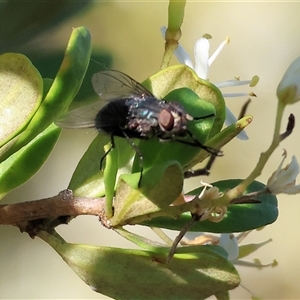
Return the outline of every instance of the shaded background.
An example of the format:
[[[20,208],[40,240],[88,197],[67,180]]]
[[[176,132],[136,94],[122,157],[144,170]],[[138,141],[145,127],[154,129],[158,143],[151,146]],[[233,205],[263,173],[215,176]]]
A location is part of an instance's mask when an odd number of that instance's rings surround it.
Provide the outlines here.
[[[212,52],[227,35],[231,41],[214,63],[210,69],[209,78],[213,83],[239,76],[242,80],[248,79],[257,74],[260,78],[259,85],[252,90],[258,97],[251,102],[248,112],[254,115],[254,120],[247,130],[249,141],[234,140],[224,148],[225,156],[219,159],[213,167],[211,175],[207,180],[211,182],[226,178],[245,178],[256,164],[260,153],[268,148],[272,138],[276,106],[276,87],[289,64],[300,54],[300,3],[213,3],[187,2],[182,32],[181,43],[192,56],[195,41],[205,33],[212,34],[211,46]],[[159,70],[164,44],[159,28],[167,23],[168,2],[95,2],[92,7],[86,7],[82,14],[78,14],[34,42],[32,48],[53,53],[57,50],[63,51],[73,27],[85,25],[91,32],[94,46],[101,50],[104,56],[100,60],[99,68],[112,64],[113,68],[128,74],[137,80],[142,81]],[[86,285],[75,274],[49,246],[39,239],[32,240],[25,234],[20,234],[17,228],[0,226],[0,298],[69,298],[102,299],[106,297],[95,293]],[[300,246],[298,230],[300,221],[298,215],[300,204],[299,195],[291,196],[279,195],[279,218],[275,223],[258,232],[253,232],[244,243],[260,242],[272,237],[272,242],[247,259],[258,257],[264,263],[271,263],[274,258],[279,262],[278,267],[259,270],[245,267],[238,267],[242,280],[242,284],[262,299],[300,299],[299,272],[299,250]],[[94,130],[65,130],[52,154],[42,169],[28,182],[12,192],[2,202],[10,203],[43,198],[54,195],[66,188],[78,161],[96,134]],[[73,242],[124,247],[135,246],[100,225],[96,217],[79,217],[66,226],[60,226],[59,231],[67,241]],[[296,118],[296,127],[292,135],[281,144],[268,163],[263,173],[257,180],[266,182],[281,160],[282,148],[286,148],[290,157],[295,154],[300,159],[299,135],[300,103],[287,107],[284,120],[293,112]],[[227,104],[236,116],[245,100],[245,99],[228,99]],[[233,299],[250,299],[250,294],[240,287],[230,293]],[[187,181],[186,190],[199,185],[200,178]],[[234,90],[239,91],[251,91],[243,87]],[[144,232],[145,228],[136,228],[136,232]],[[150,232],[148,238],[155,236]]]

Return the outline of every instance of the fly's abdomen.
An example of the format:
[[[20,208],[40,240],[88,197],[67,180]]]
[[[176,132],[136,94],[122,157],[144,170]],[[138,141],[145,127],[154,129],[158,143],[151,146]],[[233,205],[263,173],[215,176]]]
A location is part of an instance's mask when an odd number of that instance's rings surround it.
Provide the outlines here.
[[[95,121],[95,127],[100,131],[102,130],[107,133],[122,137],[124,137],[123,132],[125,127],[126,127],[129,108],[127,104],[128,99],[118,99],[110,102],[101,109],[96,116]]]

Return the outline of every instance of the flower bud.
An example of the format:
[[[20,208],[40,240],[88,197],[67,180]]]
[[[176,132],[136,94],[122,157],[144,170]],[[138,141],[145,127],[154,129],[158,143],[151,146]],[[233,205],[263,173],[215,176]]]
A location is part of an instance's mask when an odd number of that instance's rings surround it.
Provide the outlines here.
[[[300,57],[299,57],[293,61],[288,68],[279,84],[277,88],[277,96],[279,100],[285,104],[291,104],[296,102],[300,100]]]

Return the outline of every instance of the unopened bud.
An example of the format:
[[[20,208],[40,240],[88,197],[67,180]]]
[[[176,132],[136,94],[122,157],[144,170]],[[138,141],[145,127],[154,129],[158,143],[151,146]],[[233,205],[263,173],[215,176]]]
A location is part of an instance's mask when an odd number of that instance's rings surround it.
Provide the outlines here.
[[[300,100],[300,57],[299,57],[291,63],[284,75],[277,88],[277,96],[279,100],[285,104],[291,104],[296,102]]]

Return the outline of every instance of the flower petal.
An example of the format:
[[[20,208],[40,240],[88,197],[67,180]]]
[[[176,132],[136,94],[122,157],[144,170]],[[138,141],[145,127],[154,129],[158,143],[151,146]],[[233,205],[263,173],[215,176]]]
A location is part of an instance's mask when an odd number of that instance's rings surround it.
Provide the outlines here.
[[[222,233],[224,234],[221,234],[219,243],[218,245],[225,249],[227,251],[228,255],[228,260],[231,261],[237,258],[239,254],[239,250],[238,243],[236,237],[232,234],[228,234]]]
[[[194,47],[195,66],[195,70],[198,76],[199,77],[203,79],[207,79],[208,74],[208,70],[209,64],[208,65],[209,55],[209,50],[210,46],[209,42],[206,38],[202,38],[198,40],[197,40]]]
[[[287,187],[283,189],[282,188],[282,193],[291,194],[296,194],[300,193],[300,185],[295,185],[293,186]]]
[[[167,28],[166,26],[162,26],[160,29],[162,35],[165,40],[165,36]]]
[[[235,98],[239,97],[250,96],[249,94],[245,93],[222,93],[223,97],[226,98]]]
[[[299,173],[299,165],[294,155],[292,158],[292,160],[290,164],[289,164],[284,168],[280,170],[275,179],[276,182],[281,186],[289,185],[290,184],[294,182],[296,178]]]
[[[299,173],[299,165],[295,156],[292,156],[292,160],[290,164],[286,167],[288,172],[289,176],[295,180]]]
[[[242,81],[234,79],[230,79],[232,80],[223,81],[223,82],[214,83],[214,85],[215,85],[219,88],[229,87],[236,86],[246,85],[250,85],[251,81],[249,80],[244,80]]]
[[[185,50],[181,44],[178,44],[178,46],[175,50],[174,53],[179,62],[188,66],[193,69],[194,67],[190,56]]]
[[[227,36],[226,38],[219,46],[216,50],[211,56],[208,61],[208,62],[209,67],[221,52],[225,45],[227,45],[230,41],[230,40]]]
[[[295,194],[300,193],[300,185],[295,185],[297,176],[298,176],[299,172],[299,165],[295,156],[292,157],[291,163],[286,166],[286,167],[282,169],[282,167],[283,163],[286,158],[287,154],[284,150],[283,157],[283,158],[278,168],[271,176],[268,180],[267,185],[267,187],[272,194],[286,193],[287,194]]]

